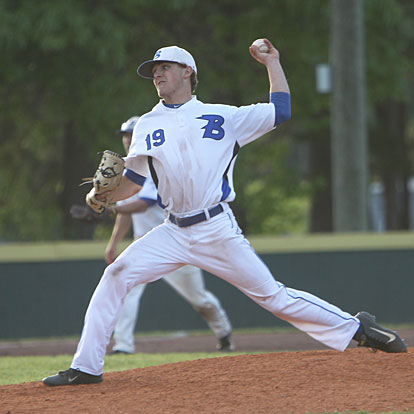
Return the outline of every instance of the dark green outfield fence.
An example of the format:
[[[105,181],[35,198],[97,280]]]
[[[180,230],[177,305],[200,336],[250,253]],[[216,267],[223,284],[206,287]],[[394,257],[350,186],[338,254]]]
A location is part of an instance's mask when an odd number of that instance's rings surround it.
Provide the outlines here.
[[[374,313],[382,323],[414,323],[414,309],[412,296],[414,291],[414,233],[395,233],[378,235],[365,234],[328,235],[297,237],[268,238],[264,237],[250,238],[252,244],[278,280],[291,287],[313,293],[352,313],[364,310]],[[91,295],[104,269],[103,253],[106,243],[80,242],[45,244],[14,244],[0,245],[0,339],[79,335],[83,325],[83,318]],[[142,300],[137,331],[205,329],[206,325],[199,315],[165,283],[159,281],[149,285]],[[205,274],[206,286],[220,298],[235,328],[282,326],[286,324],[258,306],[232,286],[212,275]]]

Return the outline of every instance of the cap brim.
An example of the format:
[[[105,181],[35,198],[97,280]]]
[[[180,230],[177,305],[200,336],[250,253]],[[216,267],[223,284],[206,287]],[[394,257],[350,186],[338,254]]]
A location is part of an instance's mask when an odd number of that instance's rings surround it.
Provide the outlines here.
[[[142,77],[145,78],[149,79],[153,79],[153,77],[152,68],[155,63],[154,59],[149,61],[146,61],[140,65],[137,69],[137,74]]]
[[[158,63],[165,62],[176,63],[178,62],[166,60],[148,60],[150,61],[146,61],[139,66],[137,70],[137,74],[142,77],[148,79],[153,79],[154,77],[152,71],[153,66]]]

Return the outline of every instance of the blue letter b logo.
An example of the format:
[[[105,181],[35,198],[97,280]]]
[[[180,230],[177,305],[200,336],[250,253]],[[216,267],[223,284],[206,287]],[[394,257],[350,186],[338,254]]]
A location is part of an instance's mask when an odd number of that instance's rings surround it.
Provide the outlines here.
[[[201,128],[205,130],[203,138],[208,138],[216,140],[220,140],[225,136],[225,132],[222,126],[224,122],[224,118],[219,115],[204,115],[196,118],[208,121],[208,123],[203,127]]]

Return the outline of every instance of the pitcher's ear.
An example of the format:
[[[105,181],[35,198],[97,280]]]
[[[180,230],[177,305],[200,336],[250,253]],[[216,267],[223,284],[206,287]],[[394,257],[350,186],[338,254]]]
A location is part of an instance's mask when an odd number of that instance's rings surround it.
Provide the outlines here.
[[[190,78],[191,76],[194,71],[190,66],[187,66],[185,70],[185,76],[186,78]]]

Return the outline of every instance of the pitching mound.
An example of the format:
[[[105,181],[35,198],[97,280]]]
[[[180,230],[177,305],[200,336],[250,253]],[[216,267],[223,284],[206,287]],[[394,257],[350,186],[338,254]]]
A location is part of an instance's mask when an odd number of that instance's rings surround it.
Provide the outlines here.
[[[397,354],[373,353],[366,349],[349,349],[343,353],[332,351],[318,351],[288,352],[238,356],[199,360],[105,374],[104,382],[100,384],[49,388],[38,382],[0,387],[0,405],[3,413],[132,413],[149,414],[239,413],[284,413],[288,414],[367,410],[375,412],[392,411],[407,411],[414,408],[414,394],[412,390],[412,377],[414,370],[414,349],[410,348],[408,354]]]

